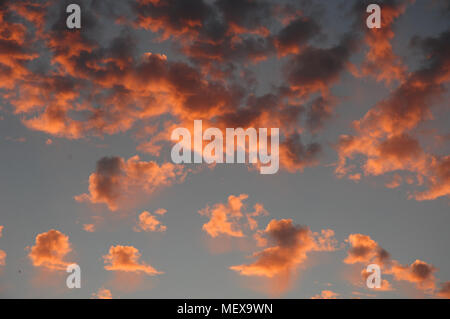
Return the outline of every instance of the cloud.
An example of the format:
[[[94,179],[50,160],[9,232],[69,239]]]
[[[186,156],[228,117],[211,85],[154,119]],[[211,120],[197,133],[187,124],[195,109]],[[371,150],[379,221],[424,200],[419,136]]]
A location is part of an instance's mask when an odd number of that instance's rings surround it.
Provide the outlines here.
[[[373,76],[378,81],[385,81],[388,85],[394,80],[403,81],[406,76],[407,69],[403,62],[393,51],[391,40],[395,37],[394,26],[396,21],[405,11],[408,4],[414,2],[410,0],[387,0],[379,3],[382,9],[381,20],[381,28],[374,28],[370,29],[366,27],[366,19],[368,15],[365,10],[370,1],[361,1],[355,2],[353,13],[358,16],[357,22],[354,27],[364,29],[364,41],[367,45],[369,49],[366,54],[362,66],[361,74],[356,76]]]
[[[167,0],[149,1],[141,0],[133,7],[137,15],[137,20],[135,24],[140,27],[145,29],[149,29],[154,32],[162,32],[162,40],[172,36],[177,37],[185,36],[190,37],[197,35],[205,20],[210,12],[210,9],[204,1],[200,0],[191,1],[187,2],[182,0]]]
[[[421,38],[414,37],[411,42],[413,46],[422,49],[427,57],[422,66],[416,70],[407,74],[405,80],[385,99],[379,102],[359,120],[353,122],[357,135],[341,135],[336,147],[339,155],[339,160],[335,172],[338,177],[351,176],[357,166],[351,162],[358,156],[363,156],[363,162],[362,169],[366,175],[379,175],[397,171],[405,171],[415,174],[419,185],[428,185],[428,190],[417,192],[411,197],[420,200],[430,200],[449,195],[447,167],[448,160],[446,156],[439,156],[423,151],[419,143],[419,137],[412,135],[413,130],[423,122],[432,118],[431,107],[441,99],[446,90],[445,84],[450,80],[450,74],[447,66],[449,62],[450,52],[449,40],[450,32],[446,31],[435,37]]]
[[[53,229],[43,233],[37,235],[35,245],[31,247],[28,255],[34,267],[42,267],[51,270],[65,270],[67,266],[71,263],[64,260],[67,254],[71,252],[72,250],[69,240],[69,237],[57,230]]]
[[[138,220],[137,227],[134,228],[134,230],[140,232],[138,231],[155,232],[165,232],[167,228],[166,226],[161,224],[161,222],[157,219],[158,218],[147,211],[144,211],[139,215]],[[166,212],[164,209],[160,209],[156,211],[155,210],[155,214],[162,215]]]
[[[319,161],[319,156],[322,149],[319,143],[311,143],[307,145],[303,144],[300,135],[295,133],[286,138],[280,145],[280,162],[285,169],[290,172],[294,172],[298,171],[302,172],[304,168],[317,165]]]
[[[408,265],[401,265],[395,262],[392,267],[387,273],[392,274],[396,280],[408,281],[408,282],[416,284],[417,288],[425,290],[433,290],[435,287],[435,280],[434,273],[438,270],[434,266],[425,262],[420,260],[415,260],[412,264]]]
[[[6,259],[7,255],[6,252],[0,249],[0,266],[4,266],[6,263]],[[0,225],[0,238],[2,237],[2,233],[4,226],[2,225]]]
[[[317,23],[313,20],[306,17],[299,17],[292,21],[281,30],[275,38],[275,45],[277,49],[279,55],[283,56],[289,54],[296,54],[300,53],[300,51],[306,44],[309,40],[319,33],[320,28]]]
[[[6,263],[6,259],[7,255],[6,252],[0,249],[0,266],[4,266]]]
[[[118,245],[116,246],[111,246],[108,254],[103,257],[105,264],[104,269],[111,271],[127,272],[136,273],[144,273],[151,276],[162,274],[163,272],[158,271],[150,265],[143,262],[138,262],[141,255],[136,247],[130,246],[124,246]]]
[[[334,292],[330,290],[324,290],[319,294],[315,295],[310,299],[336,299],[341,295],[338,293]]]
[[[422,290],[426,293],[430,293],[434,292],[436,279],[434,274],[438,269],[430,264],[420,260],[415,260],[411,265],[403,265],[396,260],[391,258],[390,254],[382,248],[373,239],[366,235],[358,234],[350,234],[347,240],[350,246],[347,251],[347,257],[344,259],[344,263],[351,264],[358,263],[369,264],[373,263],[378,264],[381,268],[383,276],[388,275],[392,276],[395,281],[406,281],[415,285],[416,289]],[[380,291],[386,291],[394,289],[388,281],[383,279]],[[369,275],[364,268],[361,273],[364,283]]]
[[[449,281],[442,283],[437,295],[440,297],[450,299],[450,281]]]
[[[341,72],[346,68],[348,60],[351,54],[356,48],[357,43],[355,38],[351,35],[345,35],[337,45],[329,48],[324,48],[308,47],[297,55],[291,57],[285,67],[287,79],[291,89],[301,94],[309,93],[317,91],[327,93],[330,86],[337,81]]]
[[[429,188],[423,192],[419,192],[414,195],[414,198],[419,201],[428,200],[433,200],[440,197],[446,196],[450,196],[450,156],[445,156],[440,158],[436,158],[430,166],[431,173],[428,180],[429,184]]]
[[[350,247],[347,252],[347,256],[343,261],[348,264],[376,262],[382,264],[390,258],[389,253],[382,248],[372,239],[369,236],[361,234],[350,234],[347,240],[350,245]]]
[[[106,204],[111,211],[117,210],[124,201],[135,198],[137,193],[142,192],[146,194],[151,194],[157,190],[171,185],[174,183],[183,181],[186,175],[183,166],[170,163],[159,165],[155,162],[151,161],[147,162],[143,161],[137,155],[130,158],[126,161],[119,157],[104,157],[97,162],[96,171],[89,176],[89,192],[75,196],[75,200],[81,202],[89,202],[95,204],[99,203]]]
[[[83,224],[83,230],[85,230],[87,232],[94,232],[95,230],[95,225],[93,224]]]
[[[99,289],[97,293],[93,293],[92,296],[93,298],[98,299],[113,299],[112,296],[112,294],[110,290],[102,287],[102,288]]]
[[[215,238],[221,235],[223,236],[238,237],[245,237],[244,230],[245,229],[255,230],[258,225],[255,217],[262,215],[267,215],[268,213],[261,204],[254,204],[254,212],[247,212],[244,201],[248,198],[248,194],[240,194],[239,196],[229,195],[227,204],[220,203],[216,204],[211,207],[209,206],[199,211],[198,213],[211,219],[203,225],[202,229],[211,237]]]
[[[306,261],[308,253],[314,251],[330,251],[336,249],[334,238],[332,238],[334,232],[330,230],[323,232],[322,236],[316,233],[311,232],[309,228],[305,226],[294,225],[292,219],[286,219],[278,220],[274,219],[269,222],[263,234],[268,238],[268,242],[270,246],[258,252],[254,253],[252,257],[256,259],[253,263],[233,266],[229,268],[245,276],[259,276],[271,278],[281,274],[290,274],[300,265]]]

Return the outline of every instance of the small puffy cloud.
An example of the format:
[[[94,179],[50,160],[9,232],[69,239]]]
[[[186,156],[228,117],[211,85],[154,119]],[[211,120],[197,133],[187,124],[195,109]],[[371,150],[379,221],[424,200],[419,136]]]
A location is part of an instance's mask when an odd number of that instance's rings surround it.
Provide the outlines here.
[[[388,272],[393,275],[396,280],[400,280],[405,281],[416,284],[417,289],[428,290],[435,288],[435,279],[434,273],[438,270],[434,266],[425,262],[420,260],[415,260],[412,264],[408,265],[401,265],[395,262],[392,267]]]
[[[254,211],[250,212],[246,212],[246,206],[244,202],[249,196],[246,194],[240,194],[239,196],[229,195],[227,204],[218,203],[209,208],[209,206],[199,211],[199,214],[209,217],[209,221],[203,225],[203,230],[210,236],[214,238],[220,235],[235,237],[245,237],[243,230],[244,226],[245,226],[252,230],[256,229],[258,225],[255,217],[262,215],[267,215],[268,213],[261,204],[254,204]],[[241,221],[245,215],[246,222]]]
[[[167,213],[167,210],[162,208],[158,208],[160,209],[157,209],[154,213],[158,215],[163,215]]]
[[[4,226],[0,225],[0,239],[2,237],[2,233]]]
[[[139,250],[132,246],[124,246],[119,245],[115,246],[111,246],[108,254],[103,257],[105,264],[104,269],[111,271],[117,271],[139,273],[144,273],[151,276],[156,275],[164,273],[159,271],[158,271],[150,265],[139,261],[139,259],[141,256]]]
[[[6,259],[7,255],[5,251],[1,250],[0,251],[0,266],[4,266],[6,263]]]
[[[437,295],[440,297],[450,299],[450,281],[449,281],[442,283]]]
[[[36,235],[36,242],[34,246],[32,246],[28,255],[32,262],[33,266],[39,267],[43,267],[50,270],[65,270],[67,266],[71,263],[64,260],[67,254],[72,251],[68,236],[65,235],[58,230],[52,229],[47,232]]]
[[[82,202],[101,203],[106,204],[111,211],[116,211],[125,200],[135,198],[137,192],[143,192],[146,194],[151,194],[158,189],[169,186],[176,182],[184,180],[186,174],[183,170],[183,166],[175,165],[171,163],[167,163],[160,165],[153,161],[146,162],[140,160],[139,156],[134,156],[126,161],[119,157],[104,157],[97,162],[96,171],[89,176],[89,193],[85,193],[74,197],[76,201]]]
[[[97,293],[93,293],[92,296],[93,298],[98,299],[112,299],[112,294],[110,290],[102,287],[102,288],[99,289]]]
[[[155,215],[153,215],[147,211],[143,211],[139,216],[137,226],[133,229],[138,232],[142,230],[142,231],[151,232],[162,232],[166,231],[167,227],[160,222]],[[155,210],[155,214],[162,215],[165,213],[165,209],[160,209],[156,211]]]
[[[308,253],[312,251],[329,251],[335,249],[334,239],[332,237],[335,233],[331,231],[326,231],[321,234],[311,232],[309,228],[305,226],[294,225],[292,219],[287,219],[277,220],[273,219],[266,227],[264,234],[267,238],[267,242],[272,245],[252,255],[256,259],[253,263],[240,265],[229,267],[233,270],[245,276],[259,276],[271,278],[275,276],[292,272],[298,266],[306,261]]]
[[[315,295],[310,299],[336,299],[338,298],[340,294],[332,291],[330,290],[324,290],[319,294]]]
[[[348,264],[361,263],[376,262],[383,263],[388,257],[389,259],[389,254],[383,249],[369,236],[361,234],[350,234],[347,240],[351,247],[347,250],[348,255],[343,261]]]
[[[93,224],[84,224],[83,226],[83,230],[85,230],[87,232],[94,232],[95,230],[95,225]]]

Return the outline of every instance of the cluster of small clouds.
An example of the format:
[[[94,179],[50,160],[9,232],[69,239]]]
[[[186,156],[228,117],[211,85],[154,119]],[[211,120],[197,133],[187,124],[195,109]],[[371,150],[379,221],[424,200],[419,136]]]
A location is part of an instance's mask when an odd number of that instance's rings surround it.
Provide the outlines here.
[[[347,256],[344,260],[344,263],[349,264],[361,263],[362,264],[370,264],[374,263],[380,265],[382,268],[383,275],[389,275],[396,281],[405,281],[414,285],[416,289],[420,290],[431,296],[445,296],[448,289],[448,282],[441,283],[441,289],[437,289],[437,281],[435,274],[438,269],[433,265],[421,260],[416,260],[410,264],[403,265],[398,261],[391,258],[390,254],[375,241],[367,235],[359,234],[351,234],[346,241],[350,246],[347,252]],[[385,291],[393,290],[392,284],[383,278],[380,290]],[[369,274],[364,269],[361,274],[364,282]]]
[[[167,210],[160,208],[155,211],[153,216],[150,212],[146,211],[143,211],[138,217],[138,221],[137,225],[134,229],[134,231],[138,232],[142,231],[149,232],[165,232],[168,228],[160,222],[157,218],[157,215],[161,216],[165,214]]]
[[[226,204],[218,203],[200,210],[199,213],[210,218],[201,228],[210,238],[230,238],[253,237],[255,251],[251,256],[253,262],[228,267],[241,276],[251,276],[276,282],[276,287],[266,293],[273,294],[282,294],[294,285],[297,273],[306,267],[311,267],[307,263],[310,254],[316,252],[329,253],[344,249],[348,255],[342,261],[348,265],[366,265],[376,263],[382,268],[383,278],[381,287],[374,292],[392,291],[396,290],[394,282],[409,282],[416,289],[424,292],[427,296],[446,298],[450,297],[450,282],[441,282],[438,286],[438,281],[435,275],[438,270],[434,265],[418,260],[406,265],[392,258],[390,254],[368,235],[353,233],[341,244],[335,237],[335,232],[330,229],[323,229],[319,232],[313,232],[309,227],[295,224],[292,219],[272,219],[262,229],[253,217],[268,217],[269,214],[260,203],[256,203],[248,213],[246,201],[249,195],[241,194],[237,196],[230,195]],[[33,266],[50,271],[65,271],[67,266],[73,263],[73,249],[68,236],[57,230],[53,229],[36,236],[34,245],[27,247],[29,260]],[[141,259],[142,255],[136,247],[129,245],[112,245],[103,257],[105,270],[120,273],[141,274],[151,276],[165,274]],[[166,210],[159,208],[152,214],[146,211],[139,214],[136,231],[164,232],[166,228],[154,217],[166,215]],[[339,292],[324,290],[311,298],[316,299],[331,299],[343,297]],[[92,294],[92,298],[110,299],[112,295],[110,290],[103,287]],[[361,280],[365,282],[369,274],[364,267],[360,274],[360,280],[349,282],[357,287],[361,287]],[[354,296],[367,295],[356,291]],[[3,226],[0,226],[0,238],[2,234]]]
[[[345,242],[340,244],[335,237],[335,232],[330,229],[324,229],[319,232],[312,232],[307,226],[295,225],[292,219],[272,219],[264,229],[253,228],[253,235],[259,248],[251,257],[255,260],[248,264],[230,266],[230,269],[244,276],[252,276],[273,279],[277,283],[276,294],[285,292],[291,285],[299,268],[305,265],[309,254],[313,252],[332,252],[342,249],[347,245],[347,255],[343,262],[345,264],[357,264],[366,265],[375,263],[381,266],[383,275],[391,276],[395,281],[405,281],[413,284],[415,288],[431,296],[448,297],[448,282],[440,283],[442,288],[438,289],[435,274],[438,269],[429,263],[417,259],[411,264],[404,265],[392,258],[388,252],[369,236],[356,233],[349,235]],[[242,230],[246,224],[243,218],[245,207],[243,200],[249,198],[245,193],[238,196],[229,195],[227,204],[218,203],[214,205],[212,210],[209,206],[199,212],[210,217],[209,221],[203,225],[203,230],[213,238],[218,236],[239,237],[245,236]],[[391,291],[396,290],[387,279],[382,279],[381,287],[376,290],[381,291]],[[313,298],[333,298],[340,295],[327,289]],[[369,274],[365,268],[361,271],[361,279],[365,282]],[[361,281],[354,282],[355,286],[360,286]],[[261,203],[254,206],[262,207]],[[265,209],[265,216],[269,213]]]

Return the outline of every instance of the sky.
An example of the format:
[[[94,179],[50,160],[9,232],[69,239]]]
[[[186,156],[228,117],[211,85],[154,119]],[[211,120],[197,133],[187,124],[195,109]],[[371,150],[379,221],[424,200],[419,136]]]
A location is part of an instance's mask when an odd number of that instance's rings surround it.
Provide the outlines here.
[[[164,0],[117,1],[103,0],[51,1],[0,1],[0,298],[450,298],[449,222],[450,176],[449,88],[450,76],[450,6],[448,1],[402,0],[370,1]],[[260,163],[173,163],[171,131],[180,127],[193,131],[194,120],[202,120],[203,128],[279,128],[279,170],[274,174],[260,174]],[[73,2],[81,7],[81,29],[68,29],[66,7]],[[377,2],[381,9],[381,28],[368,29],[366,6]],[[67,267],[75,263],[81,268],[81,288],[67,288]],[[381,267],[381,287],[369,288],[366,284],[370,263]]]

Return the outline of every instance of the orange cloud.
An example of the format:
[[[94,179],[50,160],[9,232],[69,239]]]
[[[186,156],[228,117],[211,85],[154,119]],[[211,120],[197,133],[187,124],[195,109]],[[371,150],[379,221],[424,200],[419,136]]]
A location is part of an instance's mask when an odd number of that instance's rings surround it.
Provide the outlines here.
[[[365,34],[365,41],[369,48],[368,52],[366,53],[365,60],[362,65],[362,75],[365,76],[369,75],[374,77],[378,81],[385,81],[388,85],[394,80],[403,81],[406,75],[407,69],[400,58],[394,53],[391,42],[395,35],[393,31],[393,27],[395,20],[405,12],[407,5],[414,1],[399,1],[395,2],[389,1],[381,4],[382,8],[381,21],[381,28],[376,28],[370,29],[365,27],[365,22],[360,23],[364,26]],[[364,12],[363,19],[367,16],[363,7],[366,3],[360,2],[355,5],[357,14]]]
[[[150,265],[138,261],[141,255],[136,247],[130,246],[124,246],[118,245],[116,246],[111,246],[108,254],[103,257],[105,264],[104,268],[107,270],[112,271],[128,272],[137,273],[143,273],[152,276],[164,273],[159,271],[158,271]]]
[[[4,266],[6,263],[6,259],[7,255],[6,252],[0,249],[0,266]]]
[[[134,228],[135,231],[140,231],[142,230],[148,232],[162,232],[166,231],[167,227],[164,225],[162,225],[160,221],[153,215],[147,211],[144,211],[139,215],[138,220],[139,218],[137,227]],[[160,214],[160,216],[162,211],[164,215],[165,211],[165,210],[158,209],[155,213],[156,214]]]
[[[382,264],[389,258],[389,254],[383,249],[373,240],[369,236],[360,234],[350,234],[347,240],[350,245],[350,247],[347,252],[347,256],[343,261],[348,264],[376,262]]]
[[[414,198],[419,201],[428,200],[433,200],[440,197],[446,196],[450,196],[450,155],[440,158],[435,158],[430,168],[431,172],[428,180],[429,186],[428,190],[415,194]]]
[[[4,226],[0,225],[0,239],[2,237],[2,233]]]
[[[112,294],[110,290],[102,287],[102,288],[99,289],[97,293],[94,293],[92,294],[93,298],[100,299],[113,299],[112,296]]]
[[[449,281],[442,283],[437,295],[440,297],[450,299],[450,281]]]
[[[392,259],[387,251],[382,248],[372,239],[368,236],[360,234],[351,234],[347,240],[350,246],[347,252],[347,256],[343,261],[348,264],[361,263],[367,264],[372,263],[379,264],[382,268],[383,275],[391,275],[395,281],[406,281],[414,284],[416,288],[427,293],[432,293],[436,285],[436,279],[434,274],[438,269],[432,265],[420,260],[415,261],[409,265],[403,265],[396,260]],[[384,291],[393,290],[393,288],[387,280],[383,279],[380,291]],[[361,273],[364,283],[369,274],[363,269]]]
[[[271,278],[281,274],[290,274],[299,265],[305,262],[308,253],[312,251],[336,250],[334,239],[330,236],[334,235],[334,232],[328,230],[323,233],[326,237],[322,237],[316,233],[312,233],[308,227],[294,225],[291,219],[287,219],[277,220],[273,219],[267,226],[263,234],[268,237],[268,241],[271,246],[252,255],[257,260],[251,264],[237,265],[229,268],[245,276],[259,276]]]
[[[99,160],[97,164],[96,172],[92,173],[89,178],[89,192],[74,197],[76,201],[82,202],[101,203],[106,204],[111,211],[117,210],[124,201],[134,198],[140,192],[147,194],[151,194],[158,189],[168,186],[176,182],[183,181],[186,175],[182,165],[175,165],[171,163],[167,163],[160,165],[152,161],[146,162],[140,160],[139,156],[130,157],[127,161],[119,157],[105,157]]]
[[[256,220],[254,217],[262,215],[267,215],[268,213],[261,204],[254,204],[254,212],[246,212],[244,201],[248,198],[248,194],[240,194],[239,196],[229,195],[227,204],[220,203],[216,204],[212,207],[207,206],[206,208],[199,211],[199,214],[210,218],[210,220],[202,226],[203,230],[209,235],[214,238],[223,235],[234,237],[244,237],[244,228],[248,228],[251,230],[255,230],[258,225]],[[241,221],[244,216],[246,217],[247,223]]]
[[[435,280],[434,273],[438,270],[434,266],[420,260],[416,260],[410,265],[401,265],[396,262],[394,262],[393,266],[389,269],[387,273],[392,274],[396,280],[407,281],[416,284],[417,288],[424,290],[433,290],[435,287]]]
[[[415,173],[419,185],[428,185],[429,189],[422,192],[416,192],[414,196],[409,196],[418,200],[429,200],[449,195],[447,158],[425,153],[420,146],[417,138],[410,134],[421,123],[432,118],[431,106],[442,97],[445,92],[445,85],[450,79],[448,68],[450,47],[449,42],[450,32],[446,31],[434,38],[421,39],[416,37],[413,41],[413,45],[422,48],[428,58],[423,66],[417,70],[408,74],[403,82],[393,91],[389,97],[381,101],[368,111],[362,119],[354,122],[354,127],[357,132],[356,136],[342,135],[337,144],[339,159],[335,172],[338,177],[351,176],[357,166],[351,162],[357,155],[364,158],[362,168],[366,175],[379,175],[396,171],[405,171]],[[389,187],[397,184],[388,184]]]
[[[336,293],[332,291],[328,290],[322,290],[320,294],[314,295],[316,296],[311,297],[311,299],[336,299],[341,295],[338,293]]]
[[[64,259],[68,253],[72,251],[72,249],[69,240],[70,238],[57,230],[53,229],[47,232],[36,235],[36,242],[34,246],[32,246],[28,255],[32,262],[33,266],[45,268],[51,270],[65,270],[67,266],[72,263],[64,261]]]
[[[86,232],[94,232],[95,230],[95,225],[93,224],[85,224],[84,223],[83,228]]]

